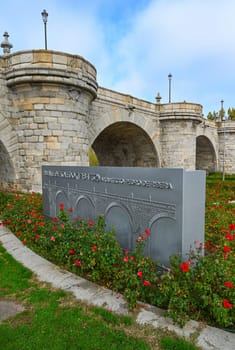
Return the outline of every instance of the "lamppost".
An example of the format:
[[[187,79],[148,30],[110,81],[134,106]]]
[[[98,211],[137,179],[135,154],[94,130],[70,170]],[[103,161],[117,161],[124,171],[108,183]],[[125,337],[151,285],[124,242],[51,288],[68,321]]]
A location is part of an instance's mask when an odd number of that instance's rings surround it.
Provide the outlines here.
[[[225,179],[225,165],[226,149],[226,129],[225,118],[226,120],[225,113],[223,107],[224,100],[221,100],[221,113],[220,111],[221,117],[221,121],[223,121],[223,158],[222,175],[222,181],[226,180]]]
[[[45,42],[45,50],[47,50],[47,22],[48,14],[46,10],[44,9],[41,14],[42,15],[43,23],[44,21],[44,26]]]
[[[169,82],[169,103],[171,103],[171,87],[172,75],[171,72],[168,76]]]

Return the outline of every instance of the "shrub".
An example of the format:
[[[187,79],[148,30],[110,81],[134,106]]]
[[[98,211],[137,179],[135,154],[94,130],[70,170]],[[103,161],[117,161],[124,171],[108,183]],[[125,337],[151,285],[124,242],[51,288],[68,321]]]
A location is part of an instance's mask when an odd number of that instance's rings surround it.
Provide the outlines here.
[[[150,233],[147,229],[137,238],[136,245],[132,251],[123,251],[117,242],[115,231],[106,231],[104,219],[100,217],[96,221],[75,219],[71,220],[72,216],[72,208],[65,212],[63,203],[60,206],[60,211],[58,217],[46,222],[42,214],[42,199],[40,194],[29,194],[0,192],[0,207],[2,212],[3,224],[8,226],[22,242],[49,260],[75,273],[99,284],[124,294],[130,308],[135,308],[138,300],[165,308],[174,321],[178,322],[182,325],[190,318],[205,321],[212,325],[223,327],[234,327],[235,319],[235,269],[235,214],[234,193],[235,188],[233,182],[215,182],[207,187],[206,234],[206,241],[204,245],[197,241],[189,253],[186,261],[181,261],[180,257],[171,257],[170,266],[166,273],[162,273],[157,262],[148,257],[144,257],[144,246],[149,237]],[[206,255],[201,254],[203,249]]]

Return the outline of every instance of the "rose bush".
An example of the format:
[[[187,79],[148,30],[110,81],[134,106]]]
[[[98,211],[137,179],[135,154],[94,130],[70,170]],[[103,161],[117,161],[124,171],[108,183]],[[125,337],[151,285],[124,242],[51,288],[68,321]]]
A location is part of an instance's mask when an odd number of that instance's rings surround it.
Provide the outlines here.
[[[235,321],[235,207],[234,199],[235,181],[213,181],[209,178],[207,187],[206,208],[206,243],[196,242],[192,247],[186,260],[182,261],[179,256],[170,258],[170,266],[166,268],[159,265],[148,257],[144,257],[144,250],[145,244],[151,234],[148,228],[136,238],[136,247],[131,251],[123,251],[117,242],[115,232],[105,230],[104,218],[100,217],[95,222],[88,220],[73,219],[73,208],[69,208],[67,213],[62,202],[59,206],[59,215],[48,222],[44,219],[42,213],[42,200],[41,195],[36,193],[26,194],[0,191],[0,208],[3,225],[7,225],[22,242],[47,259],[67,269],[101,285],[108,287],[123,294],[129,304],[130,308],[136,307],[138,301],[146,302],[166,309],[168,314],[176,321],[183,325],[189,318],[205,321],[214,326],[233,328]]]

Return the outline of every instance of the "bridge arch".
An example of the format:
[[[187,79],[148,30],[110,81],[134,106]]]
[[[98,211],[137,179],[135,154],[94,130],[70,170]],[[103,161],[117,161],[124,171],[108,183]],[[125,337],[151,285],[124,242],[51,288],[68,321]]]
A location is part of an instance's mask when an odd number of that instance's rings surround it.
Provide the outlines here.
[[[0,113],[0,182],[2,185],[11,184],[15,183],[16,179],[16,174],[14,166],[14,162],[13,160],[14,156],[17,152],[17,138],[11,126],[5,117]]]
[[[203,135],[201,135],[196,138],[196,170],[206,170],[207,173],[215,172],[217,169],[217,161],[215,149],[212,143],[209,138]]]
[[[96,138],[91,146],[97,156],[100,166],[124,166],[159,167],[159,158],[158,153],[149,135],[140,127],[133,123],[124,121],[116,122],[106,127]]]
[[[4,184],[13,183],[15,179],[15,173],[13,165],[9,154],[5,146],[1,140],[0,141],[0,182]]]

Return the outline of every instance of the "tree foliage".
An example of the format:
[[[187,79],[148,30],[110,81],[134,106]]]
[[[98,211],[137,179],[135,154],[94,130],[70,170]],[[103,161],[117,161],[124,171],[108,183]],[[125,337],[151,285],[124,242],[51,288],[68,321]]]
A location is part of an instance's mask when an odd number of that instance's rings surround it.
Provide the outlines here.
[[[217,114],[214,110],[213,112],[209,112],[207,116],[207,119],[212,120],[216,120],[217,116]]]
[[[224,109],[222,109],[218,112],[213,111],[208,113],[207,118],[209,120],[217,120],[215,119],[223,120],[225,115],[226,117],[227,115],[228,120],[235,120],[235,108],[229,108],[226,113]]]
[[[228,111],[228,119],[231,120],[235,120],[235,109],[233,108],[229,108]]]

